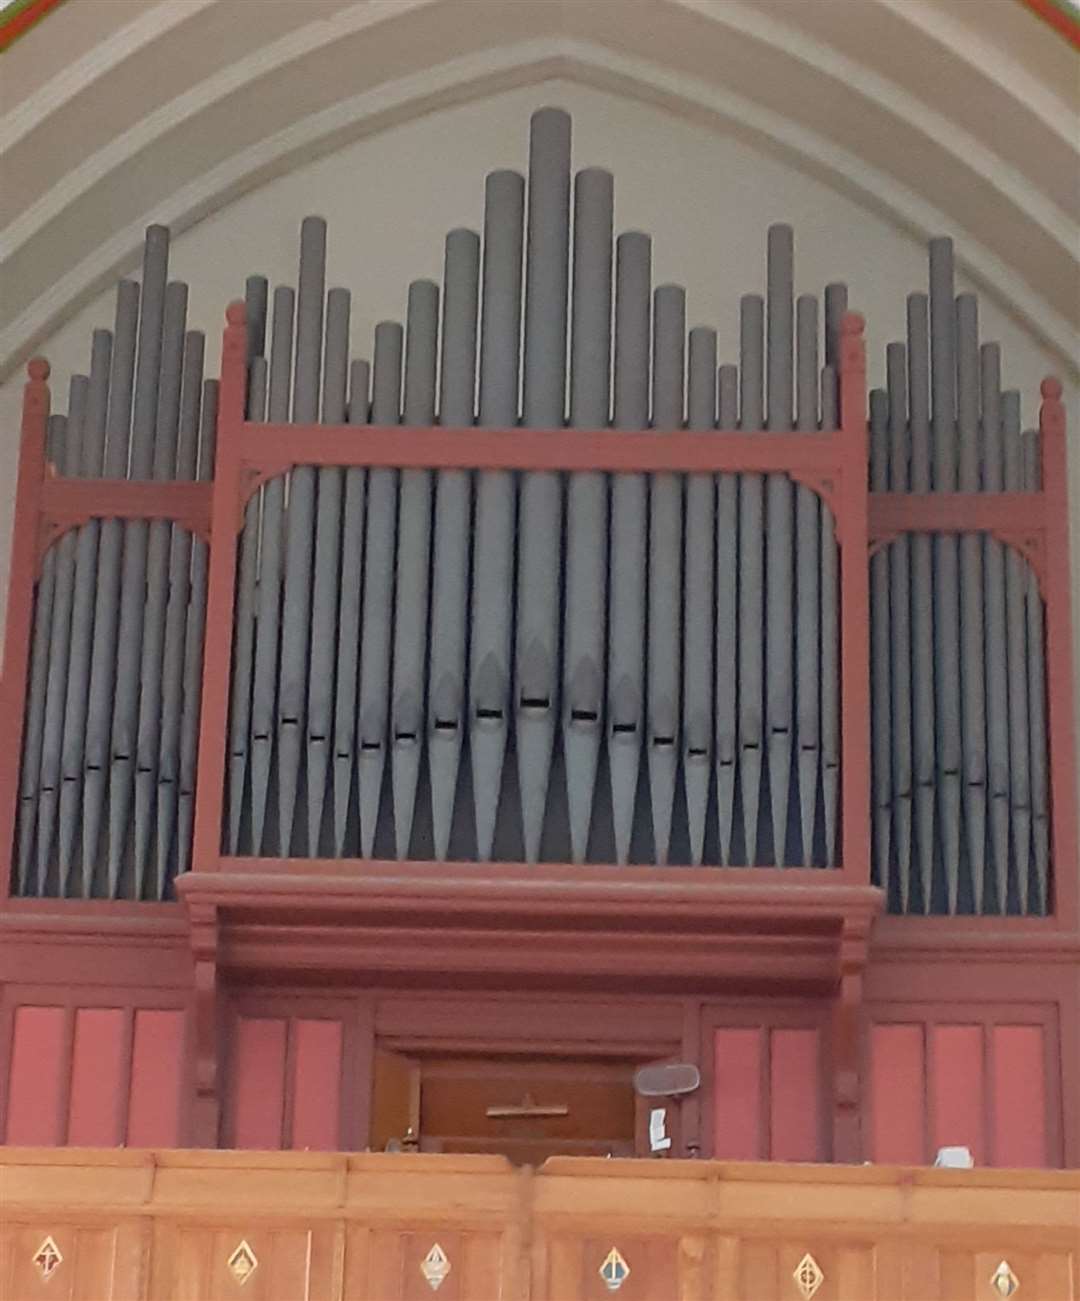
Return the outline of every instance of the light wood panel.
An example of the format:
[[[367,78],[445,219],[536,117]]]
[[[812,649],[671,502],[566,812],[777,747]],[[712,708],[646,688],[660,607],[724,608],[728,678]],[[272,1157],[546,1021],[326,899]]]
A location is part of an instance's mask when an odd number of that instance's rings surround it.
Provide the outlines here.
[[[558,1158],[538,1170],[516,1170],[501,1158],[422,1155],[7,1149],[0,1158],[0,1294],[5,1298],[61,1297],[86,1301],[217,1301],[221,1299],[411,1301],[438,1295],[440,1301],[593,1301],[614,1296],[626,1301],[802,1301],[815,1279],[814,1301],[997,1301],[992,1280],[1004,1261],[1019,1283],[1018,1297],[1077,1301],[1080,1272],[1080,1172],[1047,1172]],[[35,1258],[50,1237],[62,1258],[46,1281]],[[614,1249],[622,1284],[613,1288],[600,1272]]]

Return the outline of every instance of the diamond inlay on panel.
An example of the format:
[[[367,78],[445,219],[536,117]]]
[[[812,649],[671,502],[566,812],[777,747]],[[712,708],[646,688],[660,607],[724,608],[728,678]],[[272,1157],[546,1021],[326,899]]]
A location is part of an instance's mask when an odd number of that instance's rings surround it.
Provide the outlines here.
[[[1003,1298],[1010,1298],[1018,1292],[1020,1284],[1007,1261],[1002,1259],[990,1280],[991,1286],[998,1295]]]
[[[613,1292],[619,1290],[628,1277],[631,1271],[629,1266],[617,1248],[613,1247],[601,1265],[599,1271],[600,1275],[608,1289]]]
[[[431,1248],[420,1265],[421,1272],[433,1291],[437,1291],[448,1275],[452,1267],[448,1257],[440,1244],[436,1242]]]
[[[808,1301],[812,1299],[824,1281],[824,1274],[811,1254],[806,1253],[796,1267],[792,1275],[800,1293]]]
[[[227,1262],[227,1266],[234,1277],[240,1284],[246,1283],[258,1267],[258,1260],[247,1241],[243,1239],[230,1256]]]

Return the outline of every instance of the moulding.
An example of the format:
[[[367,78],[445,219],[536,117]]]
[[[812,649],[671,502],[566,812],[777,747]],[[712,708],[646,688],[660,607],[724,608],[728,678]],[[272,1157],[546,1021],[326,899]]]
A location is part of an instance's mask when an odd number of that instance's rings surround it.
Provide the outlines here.
[[[476,986],[640,988],[644,978],[654,991],[765,989],[828,994],[865,961],[870,924],[883,899],[874,887],[808,885],[780,882],[749,885],[702,879],[702,873],[678,869],[592,868],[408,864],[367,862],[352,876],[286,876],[208,872],[188,874],[177,890],[188,909],[216,909],[217,965],[232,972],[379,983],[401,979],[430,986],[452,979]]]

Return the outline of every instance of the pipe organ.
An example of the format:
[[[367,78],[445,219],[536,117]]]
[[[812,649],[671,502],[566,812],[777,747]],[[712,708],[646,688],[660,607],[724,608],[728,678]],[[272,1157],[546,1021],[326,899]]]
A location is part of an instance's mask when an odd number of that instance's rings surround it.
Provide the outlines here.
[[[575,879],[645,880],[651,889],[823,891],[860,887],[888,912],[1067,926],[1078,894],[1062,411],[1057,381],[1045,382],[1040,430],[1026,428],[997,343],[981,340],[975,296],[956,292],[951,241],[931,241],[928,291],[908,296],[906,340],[887,345],[883,387],[866,395],[861,326],[840,283],[797,294],[793,229],[768,229],[762,287],[738,302],[738,357],[718,357],[716,329],[688,324],[685,288],[653,282],[650,236],[614,228],[614,178],[599,167],[573,172],[569,116],[544,108],[532,117],[527,174],[496,170],[486,180],[482,231],[449,231],[442,280],[410,283],[402,321],[382,321],[355,356],[348,288],[326,285],[326,223],[304,220],[295,286],[252,275],[228,315],[220,381],[204,376],[204,337],[186,328],[186,285],[168,279],[168,231],[149,228],[140,280],[118,283],[114,326],[94,330],[86,374],[72,378],[66,414],[47,414],[46,368],[30,364],[3,688],[9,741],[3,786],[12,906],[190,900],[213,873],[316,873],[361,881],[372,864],[397,873],[503,871],[522,884],[558,866],[571,909]]]

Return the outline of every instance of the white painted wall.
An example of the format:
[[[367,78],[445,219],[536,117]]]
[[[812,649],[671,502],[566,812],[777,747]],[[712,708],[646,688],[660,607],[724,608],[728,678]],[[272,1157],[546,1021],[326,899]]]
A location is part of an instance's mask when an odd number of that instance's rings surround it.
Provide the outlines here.
[[[553,81],[449,109],[372,136],[295,171],[224,207],[175,241],[170,271],[190,284],[190,325],[208,331],[207,358],[216,374],[225,303],[242,294],[245,275],[260,271],[276,282],[294,283],[299,222],[306,213],[320,213],[330,221],[328,283],[352,288],[354,355],[369,356],[373,324],[386,317],[402,318],[409,278],[441,276],[443,237],[455,225],[481,226],[484,173],[496,167],[526,168],[529,113],[542,103],[564,105],[574,116],[574,166],[603,165],[616,174],[616,229],[643,229],[654,236],[654,282],[677,281],[688,289],[688,321],[718,328],[721,360],[736,360],[739,294],[764,290],[765,228],[783,219],[796,226],[796,291],[819,293],[826,282],[844,278],[851,286],[851,305],[867,315],[871,382],[881,383],[885,343],[903,336],[906,293],[927,287],[925,249],[909,233],[775,156],[642,103],[565,82]],[[1022,388],[1024,421],[1035,420],[1041,376],[1065,368],[1010,314],[1009,303],[981,294],[982,337],[1002,341],[1005,385]],[[40,347],[53,366],[54,408],[64,410],[69,374],[87,365],[91,328],[112,323],[111,294],[79,312]],[[18,439],[21,379],[15,378],[0,388],[0,589],[5,594]],[[1076,391],[1069,392],[1074,575],[1080,576],[1080,404]]]

